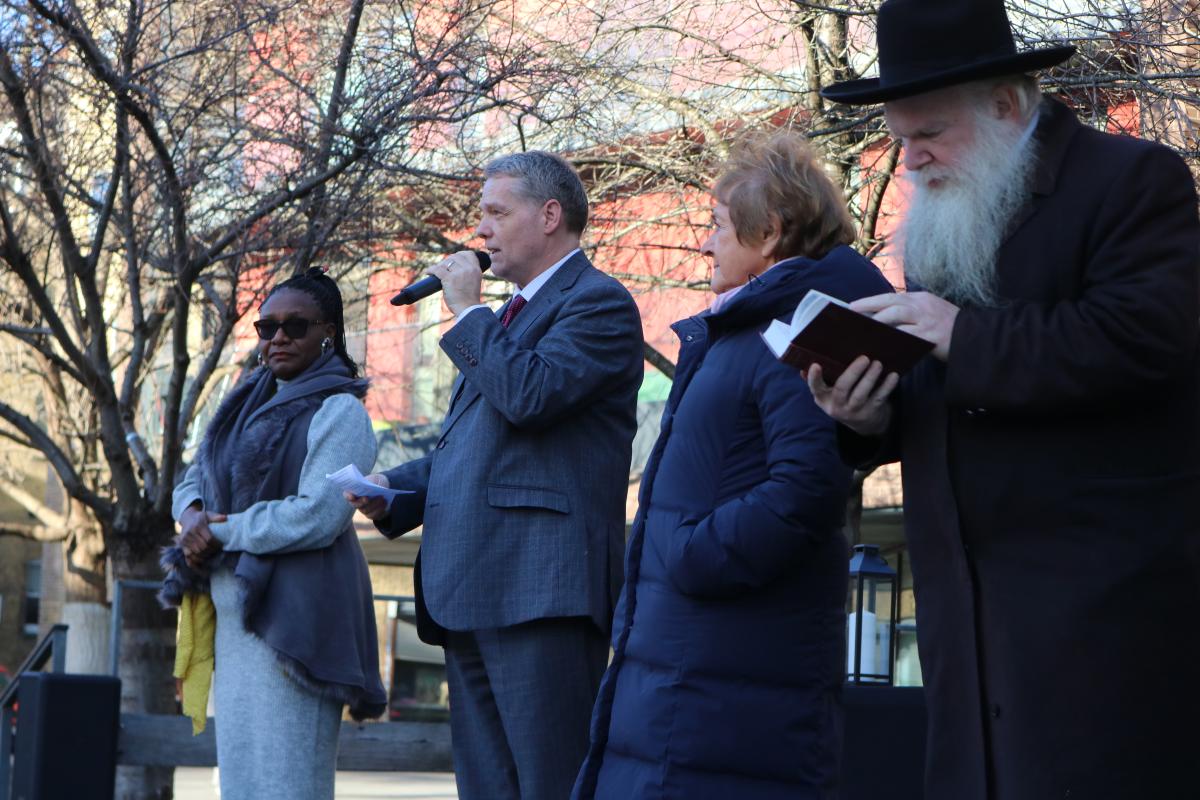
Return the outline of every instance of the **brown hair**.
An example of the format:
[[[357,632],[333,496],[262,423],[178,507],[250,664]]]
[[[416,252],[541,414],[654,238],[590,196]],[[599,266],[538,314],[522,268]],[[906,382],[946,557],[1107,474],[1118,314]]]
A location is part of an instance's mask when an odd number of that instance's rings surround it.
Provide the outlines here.
[[[855,237],[854,226],[841,194],[824,171],[813,150],[801,136],[790,132],[780,131],[769,135],[751,134],[736,145],[713,189],[714,197],[727,206],[738,242],[754,244],[763,240],[773,221],[778,221],[782,235],[772,255],[777,260],[798,256],[820,259],[838,245],[851,243]]]

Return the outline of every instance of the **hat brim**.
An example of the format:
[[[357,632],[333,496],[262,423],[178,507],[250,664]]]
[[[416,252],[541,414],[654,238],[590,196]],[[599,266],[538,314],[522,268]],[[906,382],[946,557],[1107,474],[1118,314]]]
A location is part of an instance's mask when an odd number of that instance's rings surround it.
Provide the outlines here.
[[[1077,48],[1069,45],[1031,51],[973,63],[912,80],[882,86],[878,77],[835,83],[820,90],[820,94],[827,99],[846,104],[875,104],[912,96],[976,80],[1041,70],[1062,62],[1073,56]]]

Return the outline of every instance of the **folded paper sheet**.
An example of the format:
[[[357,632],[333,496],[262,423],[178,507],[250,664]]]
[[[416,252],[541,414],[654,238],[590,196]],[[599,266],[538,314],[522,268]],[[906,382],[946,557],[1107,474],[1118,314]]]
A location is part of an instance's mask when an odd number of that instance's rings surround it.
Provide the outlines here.
[[[386,488],[366,480],[355,464],[350,464],[325,477],[340,489],[361,497],[382,497],[390,501],[397,495],[414,493],[411,491]]]

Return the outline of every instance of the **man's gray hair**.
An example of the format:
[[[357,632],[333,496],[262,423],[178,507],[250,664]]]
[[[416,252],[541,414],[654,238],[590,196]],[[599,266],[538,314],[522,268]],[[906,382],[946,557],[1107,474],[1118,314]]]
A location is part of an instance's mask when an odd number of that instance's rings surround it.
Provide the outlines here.
[[[588,221],[588,202],[585,190],[576,170],[564,158],[552,153],[534,150],[498,157],[487,164],[484,169],[485,178],[504,176],[519,179],[519,194],[540,206],[552,199],[561,205],[566,230],[581,235]]]

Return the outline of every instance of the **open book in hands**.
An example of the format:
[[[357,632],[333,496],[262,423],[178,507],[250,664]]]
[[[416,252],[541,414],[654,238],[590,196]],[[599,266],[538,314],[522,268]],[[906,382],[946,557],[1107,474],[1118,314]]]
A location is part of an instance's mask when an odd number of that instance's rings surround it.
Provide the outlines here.
[[[800,370],[807,370],[814,362],[821,366],[824,380],[831,385],[848,365],[862,354],[882,363],[885,375],[892,372],[903,374],[934,347],[933,343],[851,310],[847,303],[816,290],[810,290],[797,307],[789,325],[775,319],[762,334],[764,341],[778,359]]]

